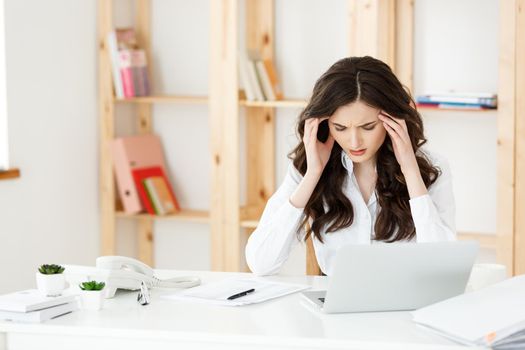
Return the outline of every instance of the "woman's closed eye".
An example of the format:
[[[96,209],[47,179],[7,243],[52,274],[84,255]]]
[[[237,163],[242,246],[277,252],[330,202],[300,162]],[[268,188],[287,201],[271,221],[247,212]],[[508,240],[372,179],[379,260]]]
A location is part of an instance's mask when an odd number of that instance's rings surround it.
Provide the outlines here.
[[[377,124],[377,122],[375,123],[363,126],[361,127],[365,130],[369,131],[374,129]]]
[[[363,130],[370,131],[374,129],[377,124],[377,122],[372,122],[374,123],[371,123],[360,126]],[[340,126],[335,126],[335,130],[339,132],[344,131],[348,128]]]

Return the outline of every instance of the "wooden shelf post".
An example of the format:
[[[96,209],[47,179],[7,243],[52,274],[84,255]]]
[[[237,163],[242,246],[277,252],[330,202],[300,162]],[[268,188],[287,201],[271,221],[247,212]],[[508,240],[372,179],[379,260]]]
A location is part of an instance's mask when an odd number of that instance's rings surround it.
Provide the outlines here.
[[[413,75],[414,53],[414,0],[396,0],[395,7],[395,53],[394,51],[395,60],[394,71],[401,82],[405,86],[413,93]]]
[[[247,206],[251,209],[253,217],[260,217],[268,200],[275,190],[275,108],[262,107],[246,108],[247,186]],[[255,50],[260,54],[262,59],[269,59],[274,60],[274,0],[246,0],[246,50]],[[245,234],[242,246],[244,247],[247,236]],[[253,229],[246,229],[248,235]]]
[[[113,164],[110,152],[110,145],[115,136],[115,128],[114,121],[115,117],[112,75],[106,36],[113,29],[112,22],[113,10],[112,1],[99,0],[98,7],[99,70],[100,138],[100,173],[101,229],[101,255],[116,255],[116,199],[115,182],[113,172]],[[148,216],[138,218],[138,233],[139,259],[149,265],[153,265],[153,219]],[[140,45],[150,54],[150,22],[149,18],[150,8],[149,0],[137,0],[137,35]],[[151,104],[141,104],[137,106],[138,114],[139,132],[143,134],[152,132],[151,117]]]
[[[388,64],[394,71],[400,80],[408,89],[413,90],[413,28],[414,0],[348,0],[349,14],[349,56],[360,56],[369,55],[380,59]]]
[[[99,54],[99,97],[100,163],[100,177],[101,231],[101,255],[116,255],[115,219],[116,215],[115,210],[115,186],[113,174],[113,166],[111,156],[109,150],[110,143],[113,138],[115,133],[113,96],[111,72],[111,64],[109,58],[106,36],[112,29],[112,1],[98,0],[98,32]]]
[[[139,47],[143,48],[146,51],[150,80],[152,86],[151,73],[152,66],[151,53],[151,42],[150,9],[151,4],[149,0],[138,0],[136,6],[136,34]],[[138,218],[138,258],[149,266],[154,266],[154,251],[153,216],[146,216]],[[153,132],[152,117],[152,107],[150,103],[145,103],[136,105],[138,116],[138,130],[140,134],[149,134]]]
[[[239,271],[242,263],[240,232],[240,157],[237,65],[238,61],[238,0],[210,0],[210,51],[209,72],[210,76],[209,111],[211,138],[211,208],[210,212],[212,269],[226,271]]]
[[[500,44],[499,67],[498,116],[498,210],[497,216],[498,246],[497,253],[499,262],[504,263],[510,274],[525,274],[525,219],[523,215],[525,210],[525,101],[521,97],[525,92],[525,1],[521,0],[500,1]]]
[[[395,41],[396,35],[395,31],[396,19],[395,13],[396,9],[396,5],[395,0],[348,0],[349,16],[349,52],[350,56],[363,56],[367,55],[372,56],[381,60],[395,68]]]
[[[516,82],[516,147],[515,145],[516,153],[516,191],[515,195],[516,203],[516,227],[514,243],[515,260],[514,269],[514,274],[525,274],[525,170],[525,68],[525,0],[518,0],[515,10],[516,16],[516,72],[515,76]]]

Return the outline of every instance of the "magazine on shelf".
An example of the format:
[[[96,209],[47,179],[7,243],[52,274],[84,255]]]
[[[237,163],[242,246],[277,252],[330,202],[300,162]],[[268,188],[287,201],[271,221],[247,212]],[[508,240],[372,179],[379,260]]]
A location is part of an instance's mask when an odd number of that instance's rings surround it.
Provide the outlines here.
[[[420,104],[425,104],[430,105],[434,104],[439,105],[439,104],[456,105],[460,107],[470,105],[491,108],[497,108],[497,94],[483,93],[435,93],[433,94],[425,94],[416,97],[416,102]]]
[[[116,98],[128,98],[140,96],[146,96],[150,94],[151,90],[150,82],[147,65],[146,52],[138,46],[136,35],[133,28],[118,28],[107,34],[107,45],[112,67],[112,71],[115,94]]]

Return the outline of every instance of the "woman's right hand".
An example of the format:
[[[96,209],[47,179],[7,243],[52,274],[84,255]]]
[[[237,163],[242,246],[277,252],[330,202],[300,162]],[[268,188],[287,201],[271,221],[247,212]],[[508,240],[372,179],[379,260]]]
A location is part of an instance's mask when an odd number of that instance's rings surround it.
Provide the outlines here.
[[[326,117],[322,118],[310,118],[305,121],[303,141],[305,147],[307,162],[307,173],[320,177],[329,159],[335,141],[330,133],[325,143],[318,140],[317,136],[319,124],[325,120],[326,120],[330,117]]]

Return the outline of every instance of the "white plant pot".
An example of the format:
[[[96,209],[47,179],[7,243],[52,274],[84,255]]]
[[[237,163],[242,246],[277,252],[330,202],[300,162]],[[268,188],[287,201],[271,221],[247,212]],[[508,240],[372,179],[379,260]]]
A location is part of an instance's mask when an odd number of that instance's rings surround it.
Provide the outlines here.
[[[65,277],[63,273],[57,274],[53,274],[49,275],[43,274],[37,271],[36,276],[37,287],[41,294],[45,296],[60,296],[65,288]]]
[[[81,305],[83,309],[88,310],[98,310],[102,309],[104,303],[105,295],[105,289],[98,291],[89,291],[81,290]]]
[[[473,266],[467,287],[467,291],[475,291],[496,283],[498,283],[504,280],[508,277],[505,265],[497,264],[482,263],[478,263]]]

